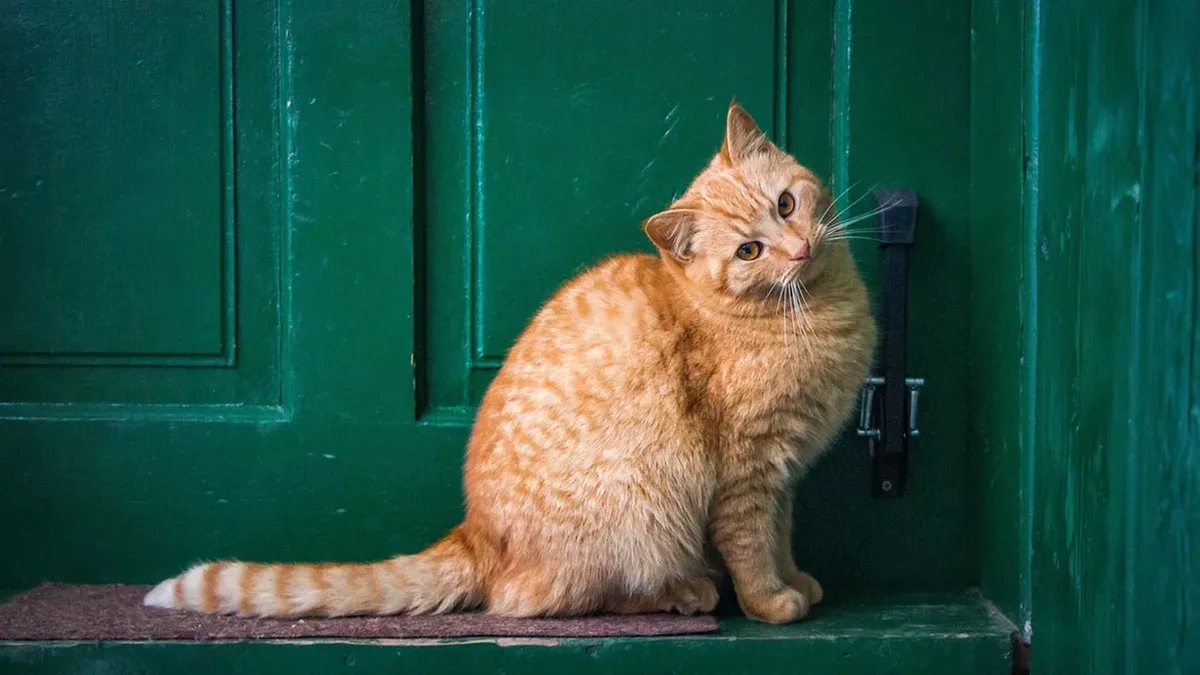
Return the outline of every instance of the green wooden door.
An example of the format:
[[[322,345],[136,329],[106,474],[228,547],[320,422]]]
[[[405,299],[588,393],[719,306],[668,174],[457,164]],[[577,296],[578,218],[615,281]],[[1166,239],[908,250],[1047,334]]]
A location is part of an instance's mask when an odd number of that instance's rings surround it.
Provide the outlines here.
[[[425,546],[461,514],[460,461],[473,407],[522,325],[556,286],[578,270],[617,250],[648,249],[639,222],[669,202],[719,146],[725,107],[735,95],[779,141],[833,183],[845,205],[874,186],[916,188],[923,203],[913,263],[912,372],[928,381],[909,495],[898,502],[871,501],[865,446],[848,438],[800,492],[801,560],[834,590],[958,590],[975,577],[966,428],[966,257],[969,4],[707,0],[643,3],[513,2],[335,3],[228,0],[172,6],[120,0],[80,5],[59,0],[13,0],[0,27],[4,47],[0,179],[0,510],[9,515],[6,541],[23,553],[0,560],[0,587],[21,588],[45,580],[149,582],[204,556],[278,560],[372,558]],[[866,242],[858,250],[873,287],[878,283],[877,250]],[[899,58],[889,42],[899,33],[914,35]]]
[[[20,556],[5,561],[0,586],[19,589],[44,579],[147,581],[202,555],[354,557],[377,554],[419,541],[454,519],[454,439],[413,426],[412,75],[410,21],[405,8],[387,3],[364,4],[359,14],[312,2],[286,8],[269,0],[228,0],[180,5],[119,1],[88,4],[20,0],[6,5],[1,37],[4,56],[0,173],[0,443],[7,535]]]

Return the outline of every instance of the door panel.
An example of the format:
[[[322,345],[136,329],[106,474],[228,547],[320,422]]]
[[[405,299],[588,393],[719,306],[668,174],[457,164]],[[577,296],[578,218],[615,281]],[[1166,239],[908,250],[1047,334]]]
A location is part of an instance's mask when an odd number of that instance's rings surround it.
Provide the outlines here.
[[[639,222],[668,204],[718,149],[729,99],[736,96],[772,136],[825,178],[853,213],[871,207],[870,187],[896,185],[918,189],[922,204],[911,268],[910,367],[930,384],[922,393],[922,436],[912,457],[912,489],[904,500],[886,504],[869,498],[866,446],[850,433],[800,487],[797,528],[806,534],[798,551],[823,580],[846,586],[957,587],[967,583],[973,552],[957,543],[969,538],[969,457],[965,450],[967,242],[968,8],[871,2],[689,3],[660,3],[639,7],[547,2],[531,3],[424,3],[420,9],[423,109],[419,111],[417,164],[418,290],[418,414],[423,423],[466,426],[500,359],[533,312],[564,280],[613,252],[650,250]],[[857,240],[854,247],[872,289],[880,283],[877,247]],[[897,34],[938,36],[907,44],[898,59],[892,37]]]
[[[204,3],[176,11],[150,11],[141,3],[122,1],[86,4],[19,2],[7,9],[15,19],[0,23],[6,53],[0,115],[11,122],[0,127],[0,345],[0,399],[9,405],[240,404],[279,407],[279,227],[275,25],[268,3]],[[25,409],[26,413],[51,414],[59,408]],[[236,30],[241,39],[235,52],[232,36]]]
[[[629,7],[616,3],[539,2],[481,3],[476,12],[472,71],[475,117],[472,133],[474,176],[472,235],[475,288],[473,356],[491,361],[500,360],[529,317],[561,281],[610,252],[645,247],[639,223],[679,194],[720,143],[720,120],[733,91],[764,118],[759,122],[771,130],[777,87],[775,73],[776,13],[771,3],[707,2],[704,12],[686,11],[694,4],[683,0],[642,4],[631,17]]]
[[[786,39],[790,19],[785,5],[709,2],[701,12],[685,1],[640,5],[631,18],[629,6],[544,0],[531,3],[428,3],[424,8],[426,110],[423,127],[427,265],[418,277],[427,291],[427,396],[433,413],[469,412],[528,318],[563,281],[613,253],[652,250],[639,225],[681,193],[719,147],[725,110],[735,95],[777,139],[786,133],[789,97]],[[798,66],[815,74],[830,67],[830,54],[812,46],[829,43],[827,27],[803,47],[820,60]]]
[[[5,158],[0,217],[4,223],[0,257],[0,352],[39,356],[51,361],[75,355],[116,356],[144,355],[221,356],[225,341],[222,328],[228,298],[223,298],[224,242],[233,240],[225,190],[232,187],[231,99],[224,95],[231,87],[232,73],[224,58],[222,36],[230,31],[218,3],[199,3],[179,12],[148,12],[133,2],[77,4],[18,0],[4,10],[21,14],[21,24],[4,23],[3,43],[14,56],[5,63],[5,90],[0,115],[9,122],[0,127],[0,150]]]

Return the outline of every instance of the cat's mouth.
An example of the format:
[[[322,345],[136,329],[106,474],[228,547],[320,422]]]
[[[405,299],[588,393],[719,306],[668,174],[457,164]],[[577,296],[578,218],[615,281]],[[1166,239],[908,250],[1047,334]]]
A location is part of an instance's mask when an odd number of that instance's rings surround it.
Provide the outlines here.
[[[758,284],[750,288],[744,295],[749,296],[755,300],[765,303],[769,303],[773,306],[781,304],[781,298],[786,299],[793,293],[798,293],[802,292],[807,295],[807,286],[810,282],[803,273],[806,265],[802,262],[792,266],[784,276],[778,279]]]
[[[811,256],[806,259],[791,261],[783,275],[779,278],[761,285],[763,301],[778,302],[780,298],[785,298],[794,293],[803,298],[810,296],[813,286],[817,281],[823,266],[820,261]]]

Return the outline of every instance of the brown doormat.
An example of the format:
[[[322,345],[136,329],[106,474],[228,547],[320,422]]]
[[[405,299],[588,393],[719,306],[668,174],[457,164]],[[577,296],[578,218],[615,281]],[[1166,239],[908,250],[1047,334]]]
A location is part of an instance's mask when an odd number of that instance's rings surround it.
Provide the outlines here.
[[[682,635],[716,632],[718,626],[714,617],[665,614],[622,616],[599,616],[565,619],[512,619],[469,613],[434,616],[402,616],[288,620],[236,618],[146,607],[141,603],[150,586],[44,584],[0,604],[0,640],[191,640],[296,639],[321,637],[367,639],[400,638],[519,637],[568,637],[587,638]]]

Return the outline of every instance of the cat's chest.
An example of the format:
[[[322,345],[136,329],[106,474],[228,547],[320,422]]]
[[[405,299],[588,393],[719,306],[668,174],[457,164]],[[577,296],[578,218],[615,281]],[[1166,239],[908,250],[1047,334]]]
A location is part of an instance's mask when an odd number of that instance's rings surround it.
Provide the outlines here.
[[[820,440],[843,422],[853,406],[857,392],[869,368],[872,332],[869,327],[862,331],[811,331],[803,337],[755,344],[724,354],[710,392],[724,422],[735,433],[754,436]]]
[[[728,354],[722,363],[715,393],[722,402],[727,415],[752,414],[764,407],[786,410],[802,407],[804,399],[833,384],[834,374],[841,369],[842,353],[819,348],[810,342],[788,345],[782,347],[752,348]]]

